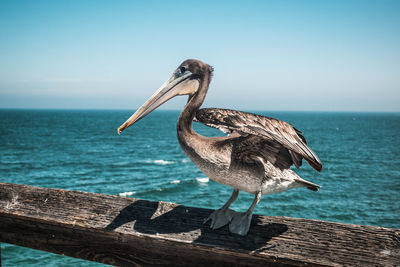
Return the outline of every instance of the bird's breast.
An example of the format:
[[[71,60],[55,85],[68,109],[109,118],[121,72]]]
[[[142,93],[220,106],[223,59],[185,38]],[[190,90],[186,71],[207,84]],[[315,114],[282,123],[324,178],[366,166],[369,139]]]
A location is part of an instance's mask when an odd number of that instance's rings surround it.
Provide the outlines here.
[[[250,193],[254,193],[261,190],[261,185],[264,175],[262,170],[255,164],[251,164],[245,163],[235,160],[236,156],[232,155],[233,145],[231,142],[224,142],[223,138],[217,137],[210,138],[201,136],[178,136],[179,142],[183,150],[188,156],[199,168],[205,175],[216,182],[236,188]]]

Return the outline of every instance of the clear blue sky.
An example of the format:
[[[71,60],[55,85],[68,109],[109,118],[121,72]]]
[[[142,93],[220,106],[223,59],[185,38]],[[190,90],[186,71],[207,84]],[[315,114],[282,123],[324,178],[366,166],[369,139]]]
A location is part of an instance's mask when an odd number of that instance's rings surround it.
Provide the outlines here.
[[[243,110],[315,110],[338,111],[400,111],[400,1],[160,1],[37,1],[1,0],[0,5],[0,108],[65,108],[136,109],[162,84],[182,61],[188,58],[197,58],[215,67],[215,74],[204,106],[231,108]],[[168,102],[163,108],[180,109],[187,98]]]

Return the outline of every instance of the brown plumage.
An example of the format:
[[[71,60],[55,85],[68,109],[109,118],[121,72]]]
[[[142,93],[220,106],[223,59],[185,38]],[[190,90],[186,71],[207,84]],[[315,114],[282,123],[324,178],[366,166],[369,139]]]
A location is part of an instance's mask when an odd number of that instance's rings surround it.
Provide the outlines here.
[[[243,136],[252,135],[259,138],[252,138],[252,142],[248,144],[249,147],[258,145],[265,140],[271,145],[281,147],[286,149],[285,153],[290,155],[293,164],[297,167],[301,167],[303,157],[316,171],[321,171],[322,167],[322,163],[317,156],[307,145],[306,139],[301,132],[288,123],[283,121],[268,117],[250,113],[228,109],[210,108],[204,108],[196,111],[196,120],[208,126],[222,130],[224,132],[236,132]],[[255,147],[255,151],[263,151]],[[287,158],[285,162],[289,163]]]
[[[118,134],[173,97],[180,95],[189,95],[188,101],[181,113],[177,123],[177,133],[179,144],[188,157],[211,179],[219,183],[230,186],[234,189],[231,197],[224,206],[212,213],[206,221],[211,220],[211,228],[216,229],[228,224],[231,232],[242,235],[246,235],[249,229],[253,211],[260,199],[262,194],[269,194],[281,192],[299,187],[305,187],[314,191],[318,190],[319,186],[303,179],[290,169],[293,164],[297,167],[301,167],[303,158],[317,171],[322,170],[322,164],[316,155],[308,146],[306,140],[301,132],[286,122],[263,116],[234,110],[210,108],[200,109],[206,95],[214,68],[205,63],[197,60],[186,60],[174,71],[172,75],[153,96],[144,103],[129,119],[118,128]],[[238,195],[240,189],[255,195],[253,203],[245,213],[237,213],[228,208]],[[206,137],[196,133],[192,127],[193,119],[197,121],[231,134],[227,136],[217,137]]]

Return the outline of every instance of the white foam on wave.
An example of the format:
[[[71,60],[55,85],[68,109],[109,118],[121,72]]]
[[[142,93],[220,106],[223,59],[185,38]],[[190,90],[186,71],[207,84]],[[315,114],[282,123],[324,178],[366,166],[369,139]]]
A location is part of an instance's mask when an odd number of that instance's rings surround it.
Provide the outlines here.
[[[199,177],[195,179],[197,180],[197,181],[201,183],[205,183],[209,182],[209,178],[207,177],[202,178],[204,177]]]
[[[178,180],[174,180],[169,183],[173,184],[178,184],[182,181]]]
[[[190,162],[189,161],[189,159],[185,158],[186,159],[182,159],[181,162],[184,163]]]
[[[149,161],[147,162],[156,164],[160,165],[164,165],[173,164],[175,163],[175,161],[159,160],[155,160],[153,161]]]
[[[125,197],[130,196],[136,193],[137,192],[134,191],[130,192],[125,192],[119,193],[119,196]]]

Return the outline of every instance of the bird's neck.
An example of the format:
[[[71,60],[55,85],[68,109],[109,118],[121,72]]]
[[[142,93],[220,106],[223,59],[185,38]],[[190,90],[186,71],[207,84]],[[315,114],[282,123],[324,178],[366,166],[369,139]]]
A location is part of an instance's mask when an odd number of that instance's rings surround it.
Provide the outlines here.
[[[203,103],[206,96],[210,80],[208,76],[201,80],[199,87],[199,90],[193,95],[189,96],[188,102],[183,109],[178,120],[177,128],[178,136],[184,133],[188,133],[193,134],[194,132],[192,128],[192,122],[195,116],[197,111]]]
[[[180,146],[190,159],[198,166],[201,164],[203,156],[201,156],[201,152],[208,143],[204,142],[206,138],[197,133],[192,129],[192,121],[195,116],[197,111],[202,104],[205,98],[208,89],[209,79],[205,80],[203,79],[199,85],[199,90],[195,94],[190,96],[187,103],[182,111],[178,120],[177,127],[177,135]]]

